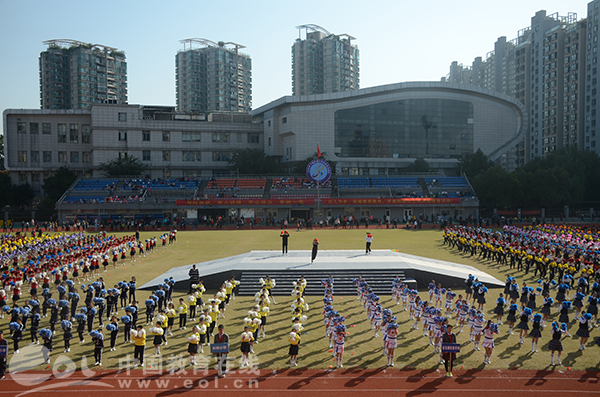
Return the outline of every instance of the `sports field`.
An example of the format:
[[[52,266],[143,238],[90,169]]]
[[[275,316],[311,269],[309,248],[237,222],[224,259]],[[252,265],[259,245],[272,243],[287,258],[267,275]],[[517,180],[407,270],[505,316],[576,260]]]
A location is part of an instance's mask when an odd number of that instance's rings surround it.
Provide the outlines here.
[[[257,250],[280,250],[279,230],[207,231],[178,231],[177,243],[164,249],[159,246],[153,253],[132,263],[127,259],[124,265],[102,274],[108,288],[135,275],[139,286],[173,267],[196,263]],[[537,353],[531,353],[531,343],[529,337],[520,345],[518,333],[508,336],[505,324],[496,339],[496,345],[490,364],[483,366],[483,351],[473,351],[473,343],[468,343],[468,328],[457,337],[462,349],[455,364],[455,369],[526,369],[539,370],[552,369],[547,344],[550,338],[549,328],[544,329]],[[374,237],[373,249],[395,249],[405,253],[471,265],[489,273],[503,281],[508,270],[458,253],[442,246],[442,233],[438,230],[413,231],[369,228]],[[333,303],[335,309],[346,317],[346,324],[350,333],[344,354],[344,367],[364,369],[384,367],[387,360],[382,354],[382,339],[374,337],[362,308],[354,297],[336,296]],[[276,296],[277,305],[272,305],[265,338],[259,338],[250,362],[260,369],[281,369],[289,366],[288,337],[291,327],[290,294]],[[395,368],[418,370],[444,368],[426,337],[422,337],[421,324],[418,331],[411,329],[408,312],[401,312],[389,296],[382,296],[382,307],[391,309],[398,317],[399,335],[395,358]],[[326,339],[321,313],[322,305],[321,296],[307,296],[306,300],[310,307],[298,358],[299,368],[324,369],[335,364]],[[337,249],[363,249],[365,240],[365,229],[335,230],[291,231],[289,249],[309,250],[315,236],[320,240],[320,250]],[[9,357],[9,368],[21,361],[21,369],[51,370],[57,360],[68,356],[80,368],[82,356],[88,356],[87,365],[92,369],[93,359],[93,346],[88,336],[85,344],[78,344],[76,339],[72,340],[71,352],[63,355],[62,330],[57,329],[50,365],[41,365],[41,358],[24,347],[19,355]],[[161,356],[153,356],[154,350],[149,336],[146,346],[146,367],[162,370],[175,369],[182,363],[187,363],[187,340],[193,324],[188,323],[187,330],[176,330],[166,346],[161,346]],[[579,337],[567,337],[563,342],[562,370],[599,370],[600,349],[592,340],[600,334],[594,327],[586,351],[579,350]],[[243,319],[254,304],[253,298],[239,297],[228,306],[225,319],[220,320],[230,337],[230,368],[237,369],[240,359],[239,336],[243,330]],[[122,326],[116,352],[110,352],[107,333],[102,365],[103,369],[122,369],[128,354],[133,356],[133,344],[123,344]],[[499,290],[491,290],[486,308],[486,319],[495,318],[492,313]],[[195,360],[214,369],[215,361],[206,346],[204,356]],[[512,274],[520,283],[537,281],[532,275]],[[159,232],[142,232],[141,239],[158,236]],[[148,292],[138,291],[138,301],[142,302],[147,298]],[[176,291],[173,295],[174,301],[187,291]],[[145,318],[142,308],[138,324],[144,324]],[[8,322],[6,318],[0,321],[2,328],[7,329]],[[29,332],[25,331],[23,345],[29,341]],[[420,286],[422,299],[426,296],[425,286]],[[43,318],[40,328],[47,326],[48,318]],[[368,273],[359,274],[369,281]],[[278,286],[291,291],[292,286]],[[558,318],[555,310],[550,320]],[[256,279],[256,291],[261,288]]]

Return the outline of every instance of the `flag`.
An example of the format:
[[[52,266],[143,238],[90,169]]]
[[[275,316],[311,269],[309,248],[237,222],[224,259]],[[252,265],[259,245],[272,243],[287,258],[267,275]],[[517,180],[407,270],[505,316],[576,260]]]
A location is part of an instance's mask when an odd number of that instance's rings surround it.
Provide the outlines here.
[[[321,153],[318,143],[317,145],[317,157],[319,158],[321,157]]]

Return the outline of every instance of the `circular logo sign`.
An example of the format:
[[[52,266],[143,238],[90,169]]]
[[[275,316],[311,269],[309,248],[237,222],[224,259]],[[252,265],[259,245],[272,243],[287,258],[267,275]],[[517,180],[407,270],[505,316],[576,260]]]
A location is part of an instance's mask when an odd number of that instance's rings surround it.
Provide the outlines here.
[[[320,159],[316,159],[309,163],[306,169],[306,173],[309,179],[315,182],[320,183],[325,183],[330,179],[332,172],[331,168],[328,162]]]

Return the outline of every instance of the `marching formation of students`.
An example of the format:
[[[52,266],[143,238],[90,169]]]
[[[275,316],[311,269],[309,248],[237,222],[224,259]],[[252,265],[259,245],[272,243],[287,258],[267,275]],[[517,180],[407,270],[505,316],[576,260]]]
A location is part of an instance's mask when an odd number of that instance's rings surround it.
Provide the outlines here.
[[[516,277],[507,275],[503,292],[499,293],[494,310],[495,323],[490,320],[486,323],[482,304],[476,310],[467,302],[472,298],[472,305],[480,300],[474,297],[476,292],[481,292],[480,283],[472,275],[467,279],[466,298],[454,302],[461,324],[469,317],[469,323],[477,351],[480,338],[484,334],[483,347],[487,348],[484,363],[488,363],[494,346],[493,335],[499,333],[505,314],[508,325],[506,332],[510,335],[519,329],[519,343],[523,344],[527,336],[531,336],[531,353],[536,353],[545,328],[550,325],[548,349],[551,353],[551,365],[561,364],[562,338],[571,336],[569,329],[573,326],[577,326],[576,336],[580,339],[580,350],[585,350],[592,328],[599,326],[597,315],[600,302],[600,276],[598,272],[600,263],[600,247],[593,231],[564,226],[541,225],[537,227],[522,228],[505,226],[502,232],[493,232],[485,229],[460,227],[446,229],[444,233],[444,244],[473,256],[478,254],[481,259],[493,261],[499,265],[507,265],[510,270],[532,272],[540,278],[532,285],[518,284]],[[549,324],[552,316],[556,320]],[[600,337],[595,342],[600,345]]]

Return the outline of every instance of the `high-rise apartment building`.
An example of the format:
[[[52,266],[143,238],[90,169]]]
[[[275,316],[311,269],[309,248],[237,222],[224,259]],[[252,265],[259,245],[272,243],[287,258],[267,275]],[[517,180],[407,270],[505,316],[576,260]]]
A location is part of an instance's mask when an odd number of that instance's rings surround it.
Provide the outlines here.
[[[568,47],[571,62],[578,59],[581,63],[585,62],[585,71],[582,69],[572,69],[576,65],[571,65],[569,70],[571,74],[569,83],[572,89],[577,83],[580,91],[585,85],[585,95],[580,94],[584,99],[584,119],[579,121],[576,127],[583,129],[584,141],[583,145],[585,150],[593,151],[600,154],[600,147],[599,140],[597,135],[598,123],[600,119],[600,94],[598,91],[598,81],[599,77],[598,70],[598,60],[600,49],[599,37],[600,0],[594,0],[588,4],[588,14],[586,30],[582,32],[584,35],[579,34],[577,42],[574,36],[570,36],[571,40],[566,44],[565,51]],[[582,50],[586,51],[585,58],[576,54]],[[576,93],[573,90],[570,92],[571,96]],[[580,77],[579,82],[575,81],[576,77]],[[585,81],[580,78],[585,77]],[[569,122],[573,123],[572,118]]]
[[[592,103],[597,103],[589,97],[596,91],[594,60],[588,55],[593,41],[592,35],[586,33],[592,29],[591,14],[598,11],[600,0],[595,0],[588,5],[588,19],[577,20],[577,14],[571,13],[563,17],[556,13],[549,15],[543,10],[539,11],[532,17],[530,26],[519,31],[516,39],[507,41],[505,37],[500,37],[494,47],[494,51],[487,54],[485,62],[478,57],[470,68],[453,62],[445,81],[474,85],[498,91],[514,97],[524,104],[530,116],[530,128],[524,140],[507,153],[501,162],[506,169],[512,170],[537,157],[544,156],[560,148],[575,147],[580,149],[597,150],[592,144]],[[588,75],[584,76],[583,69],[586,61]],[[589,136],[585,135],[582,127],[585,123]],[[589,100],[589,108],[584,106],[585,100]],[[591,41],[586,47],[586,40]]]
[[[252,70],[251,57],[238,51],[245,46],[230,42],[222,42],[216,43],[209,40],[193,38],[180,41],[184,44],[184,49],[176,54],[176,102],[178,111],[201,113],[214,111],[221,112],[238,112],[249,113],[252,109]]]
[[[50,40],[43,43],[49,46],[46,51],[41,52],[39,60],[40,78],[40,100],[42,109],[89,109],[92,105],[102,103],[127,104],[127,64],[124,52],[111,47],[97,44],[90,44],[72,40]]]
[[[303,29],[306,36],[304,40],[299,37],[292,47],[292,95],[307,95],[339,92],[359,89],[359,49],[351,43],[355,38],[347,34],[335,35],[316,25],[302,25],[298,27],[300,35]]]

